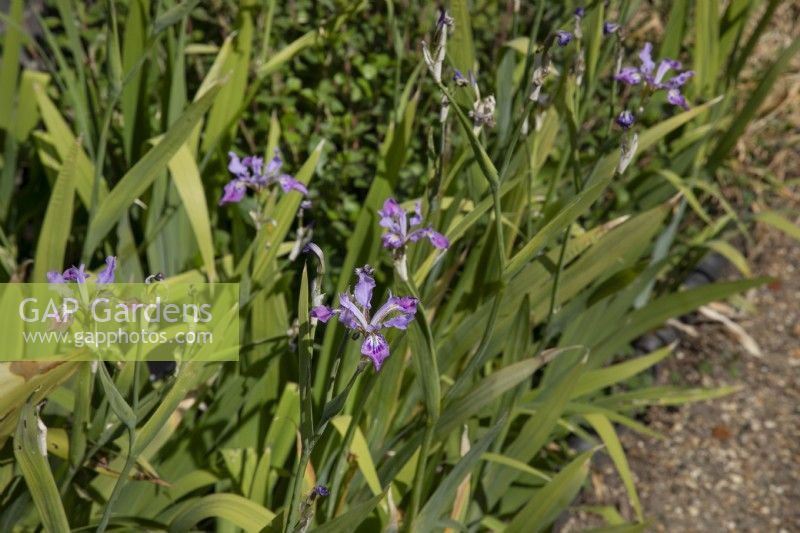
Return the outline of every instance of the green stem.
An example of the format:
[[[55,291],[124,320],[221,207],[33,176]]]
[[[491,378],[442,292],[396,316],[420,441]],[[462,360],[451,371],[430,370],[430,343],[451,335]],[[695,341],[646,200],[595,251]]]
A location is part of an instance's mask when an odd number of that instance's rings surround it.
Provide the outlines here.
[[[438,421],[441,402],[438,404],[433,412],[429,409],[427,413],[424,437],[420,447],[418,459],[414,477],[414,483],[410,508],[406,514],[406,526],[409,530],[413,529],[413,522],[417,515],[424,491],[424,483],[427,466],[427,460],[432,443],[433,431]],[[439,375],[435,343],[426,316],[425,310],[422,304],[418,289],[413,280],[413,276],[403,282],[405,287],[419,302],[418,311],[422,316],[422,328],[432,356],[430,371],[439,379]]]
[[[108,500],[104,509],[102,517],[97,529],[95,533],[103,533],[106,529],[110,520],[113,508],[128,478],[130,472],[137,460],[137,454],[134,454],[135,432],[135,427],[129,427],[129,449],[125,464],[115,484],[111,495]]]
[[[571,226],[568,226],[564,232],[564,237],[560,251],[556,270],[553,283],[551,290],[550,299],[547,317],[544,323],[545,327],[544,333],[541,341],[546,344],[547,338],[547,329],[555,312],[555,307],[557,298],[559,283],[568,244],[571,232]]]
[[[372,374],[370,378],[362,389],[356,402],[347,431],[340,446],[340,453],[336,456],[331,470],[332,476],[332,480],[329,485],[330,493],[328,509],[326,515],[328,521],[332,518],[336,508],[335,502],[337,502],[346,468],[342,468],[342,460],[347,454],[353,439],[361,417],[364,412],[367,399],[377,379],[377,374]]]
[[[304,475],[306,469],[310,458],[311,449],[307,448],[302,451],[301,456],[295,468],[292,490],[292,496],[289,510],[290,513],[284,525],[284,533],[291,531],[290,526],[294,525],[297,520],[297,516],[299,511]]]
[[[419,454],[415,471],[414,482],[414,486],[412,490],[412,497],[410,506],[407,515],[406,529],[413,532],[413,521],[416,517],[419,509],[424,489],[424,482],[427,465],[427,456],[432,443],[434,428],[435,423],[428,417],[426,424],[425,431]]]
[[[321,420],[313,435],[304,438],[302,453],[295,470],[289,510],[288,520],[284,524],[284,533],[294,529],[301,504],[302,486],[305,471],[314,448],[316,444],[323,435],[330,420],[340,412],[358,377],[366,368],[369,360],[362,359],[342,392],[331,400],[323,409]]]

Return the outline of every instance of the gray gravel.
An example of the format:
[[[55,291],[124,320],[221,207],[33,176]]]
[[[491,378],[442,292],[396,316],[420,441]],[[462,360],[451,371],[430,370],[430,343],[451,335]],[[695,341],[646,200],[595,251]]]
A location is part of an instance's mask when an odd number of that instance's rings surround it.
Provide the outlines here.
[[[763,349],[761,359],[747,353],[723,326],[709,322],[698,324],[699,338],[683,337],[675,355],[657,370],[657,383],[712,387],[739,384],[742,391],[721,399],[682,406],[676,409],[652,408],[646,414],[647,424],[667,438],[659,440],[620,430],[620,436],[637,483],[650,531],[711,531],[791,532],[800,531],[800,244],[775,231],[759,228],[756,237],[761,254],[752,261],[755,273],[771,275],[777,280],[746,296],[755,308],[748,318],[736,319]],[[590,483],[577,505],[614,505],[627,518],[633,518],[626,494],[612,464],[603,455],[595,464]],[[574,512],[561,531],[575,531],[603,525],[598,519],[584,512]]]

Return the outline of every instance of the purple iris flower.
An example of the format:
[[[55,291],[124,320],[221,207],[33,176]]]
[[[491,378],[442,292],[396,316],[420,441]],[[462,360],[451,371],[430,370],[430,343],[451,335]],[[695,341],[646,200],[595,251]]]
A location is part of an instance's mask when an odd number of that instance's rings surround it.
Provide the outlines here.
[[[85,265],[81,263],[79,267],[74,266],[70,267],[63,272],[63,279],[66,281],[74,281],[78,283],[84,283],[90,275],[85,270]]]
[[[632,126],[635,122],[635,118],[633,114],[628,110],[624,110],[616,117],[615,122],[624,129],[626,130]]]
[[[680,72],[665,81],[665,77],[670,70],[679,70],[682,66],[679,61],[667,58],[661,60],[656,69],[656,64],[652,58],[652,46],[651,42],[646,42],[639,54],[641,64],[638,68],[632,67],[624,67],[614,78],[628,85],[637,85],[643,81],[654,90],[667,89],[667,99],[669,103],[688,109],[688,105],[679,88],[684,85],[695,73],[690,70]]]
[[[72,266],[68,268],[62,273],[55,271],[47,272],[47,278],[49,283],[62,283],[71,282],[84,283],[91,275],[86,272],[84,263],[78,267]],[[105,261],[106,267],[98,274],[97,283],[100,284],[112,283],[114,280],[114,274],[116,267],[116,257],[112,256],[108,256]]]
[[[379,371],[384,361],[390,355],[388,342],[380,332],[387,328],[405,329],[414,318],[417,306],[417,299],[410,296],[397,297],[390,294],[387,300],[375,313],[371,315],[372,295],[375,285],[372,268],[368,265],[356,269],[358,281],[352,294],[343,292],[339,297],[339,305],[336,309],[322,305],[311,308],[310,317],[326,322],[336,315],[344,326],[363,335],[364,339],[361,348],[361,353],[372,361],[375,370]]]
[[[276,148],[274,157],[264,166],[264,159],[256,156],[248,156],[240,159],[238,155],[233,152],[229,152],[229,159],[228,170],[235,176],[224,188],[223,195],[218,205],[223,205],[227,203],[237,203],[243,199],[248,188],[255,190],[260,190],[274,184],[278,184],[284,192],[295,190],[307,196],[308,191],[305,185],[288,174],[279,174],[283,162]]]
[[[565,47],[572,39],[572,35],[569,31],[559,30],[556,33],[556,38],[557,44],[561,47]]]
[[[605,21],[603,25],[603,33],[604,35],[608,35],[616,32],[619,28],[620,27],[618,23],[607,21]]]
[[[449,241],[446,237],[429,226],[422,228],[414,228],[422,224],[421,207],[421,201],[416,202],[414,211],[410,216],[399,204],[395,199],[390,197],[384,203],[383,208],[377,212],[381,216],[380,225],[387,230],[382,237],[383,246],[388,249],[395,250],[402,249],[409,243],[425,238],[429,239],[432,245],[439,249],[445,249],[449,247]]]
[[[98,274],[97,281],[100,285],[101,284],[113,283],[115,278],[116,260],[116,256],[109,256],[105,259],[106,267]]]

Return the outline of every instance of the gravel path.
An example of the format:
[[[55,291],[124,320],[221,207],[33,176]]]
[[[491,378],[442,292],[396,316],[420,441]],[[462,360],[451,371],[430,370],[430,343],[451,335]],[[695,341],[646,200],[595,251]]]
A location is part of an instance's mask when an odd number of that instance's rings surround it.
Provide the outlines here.
[[[620,437],[633,471],[650,531],[708,532],[729,531],[776,532],[800,532],[800,244],[773,230],[759,229],[756,237],[761,254],[751,260],[754,273],[773,276],[776,280],[746,296],[754,308],[748,317],[736,319],[761,347],[762,358],[749,354],[724,326],[711,322],[695,324],[699,337],[683,336],[674,356],[657,369],[657,381],[661,384],[680,384],[709,387],[738,384],[742,391],[725,398],[668,409],[652,408],[646,415],[647,425],[667,438],[659,440],[620,430]],[[579,505],[614,505],[628,518],[633,517],[623,488],[611,462],[599,453],[591,477],[591,488],[585,489]],[[602,524],[586,512],[576,512],[560,531],[575,531]]]

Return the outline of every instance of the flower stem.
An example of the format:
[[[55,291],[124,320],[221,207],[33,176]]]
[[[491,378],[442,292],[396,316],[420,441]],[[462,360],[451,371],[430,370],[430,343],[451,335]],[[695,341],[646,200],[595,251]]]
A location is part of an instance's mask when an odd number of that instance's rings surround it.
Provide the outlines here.
[[[302,487],[305,473],[310,457],[311,449],[305,447],[301,453],[301,455],[296,465],[293,480],[291,504],[289,508],[290,513],[284,525],[284,532],[289,532],[297,520],[302,492]]]
[[[367,359],[362,359],[343,391],[324,405],[319,424],[312,435],[305,438],[302,444],[303,449],[294,473],[293,486],[288,518],[284,524],[284,532],[291,531],[298,521],[297,517],[300,509],[302,492],[302,485],[305,471],[309,462],[310,456],[316,444],[323,435],[330,420],[341,411],[358,377],[366,368],[369,363]]]
[[[103,533],[107,527],[110,520],[113,508],[124,486],[128,479],[129,474],[136,462],[138,454],[134,453],[134,446],[136,435],[135,427],[128,427],[129,439],[129,448],[125,464],[115,484],[111,494],[105,506],[101,520],[95,533]]]
[[[347,431],[340,447],[340,452],[335,459],[331,471],[332,480],[329,485],[330,493],[329,503],[326,515],[328,520],[332,518],[335,511],[339,493],[346,468],[341,467],[343,458],[346,457],[365,407],[366,401],[377,379],[377,374],[372,374],[361,390],[355,405]]]
[[[413,531],[413,520],[415,519],[419,509],[423,491],[424,491],[424,481],[426,472],[428,452],[432,443],[434,427],[434,422],[429,416],[426,421],[425,431],[420,449],[415,472],[411,503],[407,514],[406,527],[407,531]]]

